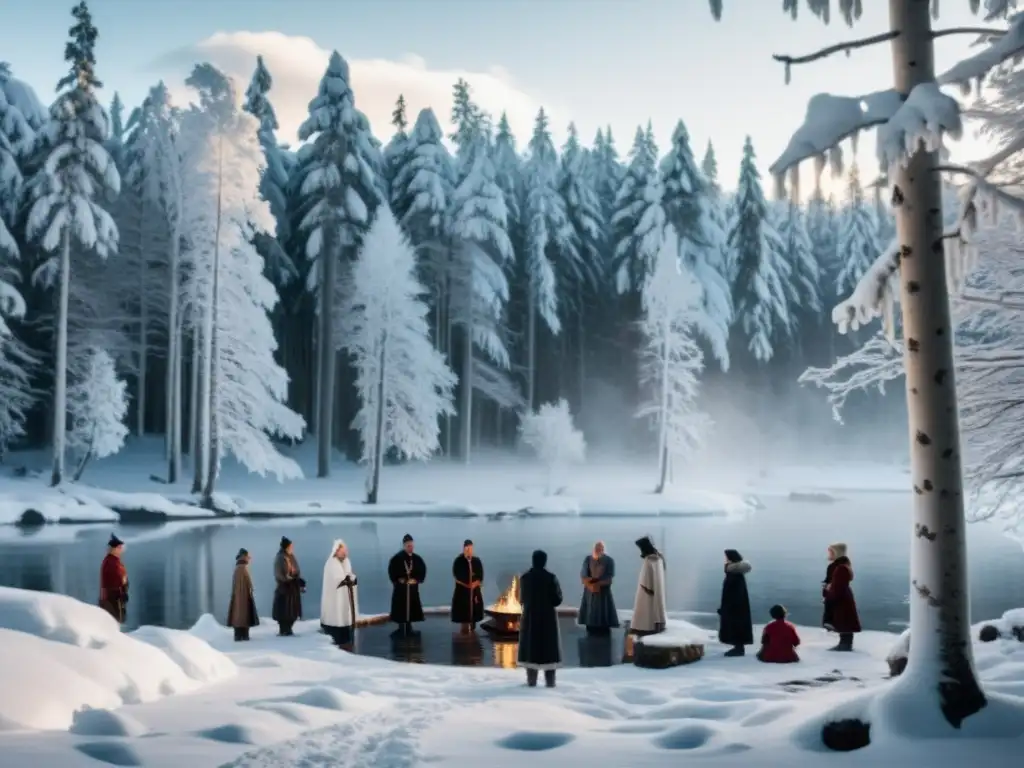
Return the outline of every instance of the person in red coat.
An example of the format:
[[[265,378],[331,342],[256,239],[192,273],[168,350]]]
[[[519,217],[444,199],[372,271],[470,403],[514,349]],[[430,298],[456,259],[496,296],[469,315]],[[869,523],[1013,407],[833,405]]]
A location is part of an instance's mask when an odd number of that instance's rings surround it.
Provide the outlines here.
[[[842,543],[834,543],[828,547],[829,564],[827,568],[822,591],[824,605],[823,625],[827,630],[839,633],[839,643],[829,650],[838,651],[853,651],[853,635],[862,631],[855,598],[851,586],[854,575],[851,562],[847,554],[847,545]]]
[[[112,534],[108,542],[108,552],[102,562],[100,572],[100,584],[99,605],[120,623],[124,623],[128,598],[128,577],[126,568],[121,558],[125,544],[117,536]]]
[[[773,605],[769,612],[773,621],[765,626],[761,640],[761,648],[757,654],[758,660],[767,663],[794,663],[800,661],[796,649],[800,644],[800,639],[795,626],[786,620],[787,612],[784,606],[778,605]]]

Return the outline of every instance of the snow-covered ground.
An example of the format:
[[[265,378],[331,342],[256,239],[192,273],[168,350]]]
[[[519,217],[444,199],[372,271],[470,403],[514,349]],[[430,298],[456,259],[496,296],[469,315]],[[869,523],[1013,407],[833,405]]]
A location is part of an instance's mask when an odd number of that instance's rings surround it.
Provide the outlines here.
[[[518,766],[528,759],[534,768],[598,762],[610,766],[658,766],[693,760],[716,766],[779,766],[811,761],[816,765],[894,766],[903,763],[953,768],[981,755],[989,766],[1017,764],[1024,738],[905,741],[881,738],[871,747],[848,755],[822,754],[819,739],[822,713],[837,703],[887,687],[885,658],[898,636],[886,633],[862,633],[853,654],[830,654],[826,649],[835,641],[821,630],[802,628],[801,664],[785,666],[762,665],[753,658],[727,659],[709,633],[675,619],[674,630],[707,636],[707,656],[696,664],[660,671],[621,667],[561,670],[556,690],[525,688],[522,671],[404,664],[351,655],[331,647],[314,622],[301,623],[294,638],[276,638],[271,627],[257,627],[249,644],[233,644],[229,630],[205,616],[189,634],[148,627],[123,636],[101,611],[61,596],[0,590],[0,730],[0,749],[5,765],[74,768],[105,764],[172,768],[221,766],[367,766],[401,768],[425,764]],[[989,694],[1024,695],[1024,643],[1003,640],[976,646],[977,663]]]

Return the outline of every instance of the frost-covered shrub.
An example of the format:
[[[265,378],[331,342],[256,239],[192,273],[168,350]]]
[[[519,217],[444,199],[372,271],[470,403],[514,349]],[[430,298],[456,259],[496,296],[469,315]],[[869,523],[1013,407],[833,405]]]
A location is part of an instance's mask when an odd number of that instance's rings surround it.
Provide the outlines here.
[[[78,481],[91,458],[102,458],[115,454],[122,449],[128,430],[124,422],[128,407],[126,383],[118,378],[113,359],[104,349],[92,348],[87,351],[81,374],[68,389],[68,409],[70,424],[67,435],[68,447],[79,456],[79,462],[73,479]]]
[[[562,399],[555,403],[544,404],[534,413],[524,416],[520,425],[520,434],[521,442],[532,450],[547,469],[546,493],[551,494],[557,474],[569,464],[580,463],[585,459],[586,443],[582,432],[576,428],[567,402]]]

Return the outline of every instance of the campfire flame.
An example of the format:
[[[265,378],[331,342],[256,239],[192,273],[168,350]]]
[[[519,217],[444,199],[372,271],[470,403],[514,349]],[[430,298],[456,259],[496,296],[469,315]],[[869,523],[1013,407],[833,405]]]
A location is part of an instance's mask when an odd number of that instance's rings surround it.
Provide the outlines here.
[[[496,613],[514,615],[521,615],[522,611],[522,606],[518,599],[518,587],[519,585],[518,576],[514,576],[510,586],[488,609]]]

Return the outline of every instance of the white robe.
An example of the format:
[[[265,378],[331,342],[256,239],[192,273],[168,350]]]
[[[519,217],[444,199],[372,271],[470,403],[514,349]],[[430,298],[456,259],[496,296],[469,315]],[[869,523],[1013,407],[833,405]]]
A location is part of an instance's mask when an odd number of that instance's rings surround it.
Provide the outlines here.
[[[324,567],[321,603],[321,624],[330,627],[353,627],[358,616],[358,587],[352,587],[351,603],[348,587],[338,587],[339,583],[349,576],[355,578],[350,557],[340,560],[333,555],[341,541],[336,540]]]
[[[630,623],[630,630],[649,633],[664,630],[666,625],[665,566],[664,561],[659,555],[651,555],[644,558],[640,572],[633,613]],[[651,590],[654,594],[648,594],[644,587]]]

